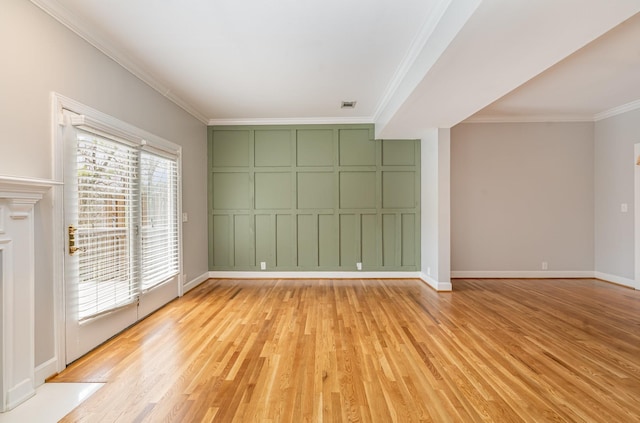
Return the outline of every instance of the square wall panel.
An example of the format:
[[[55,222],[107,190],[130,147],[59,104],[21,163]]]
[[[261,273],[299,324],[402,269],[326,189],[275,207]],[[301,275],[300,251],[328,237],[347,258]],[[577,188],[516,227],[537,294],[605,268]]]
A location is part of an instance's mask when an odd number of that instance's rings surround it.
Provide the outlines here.
[[[257,167],[275,166],[291,166],[291,130],[255,130],[255,145],[254,149],[255,165]]]
[[[417,206],[415,203],[415,172],[382,172],[382,182],[383,208],[413,208]]]
[[[333,209],[335,196],[334,177],[333,173],[327,172],[305,172],[297,174],[297,182],[298,204],[298,209]]]
[[[329,129],[315,129],[313,130],[297,130],[297,165],[301,167],[308,166],[334,166],[334,155],[333,130]]]
[[[247,130],[217,130],[213,132],[212,149],[213,167],[242,167],[249,166],[249,142],[250,132]]]
[[[340,172],[340,207],[347,209],[367,209],[376,208],[376,172]]]
[[[292,204],[291,174],[287,172],[267,173],[263,173],[255,172],[255,199],[256,209],[290,209]]]
[[[376,141],[369,138],[369,130],[365,129],[343,129],[339,131],[339,164],[342,166],[376,166]]]
[[[219,210],[242,209],[247,209],[251,208],[249,184],[249,173],[239,172],[237,173],[214,173],[212,178],[213,184],[213,208]]]
[[[413,166],[415,163],[415,146],[417,141],[411,140],[382,140],[382,166]]]

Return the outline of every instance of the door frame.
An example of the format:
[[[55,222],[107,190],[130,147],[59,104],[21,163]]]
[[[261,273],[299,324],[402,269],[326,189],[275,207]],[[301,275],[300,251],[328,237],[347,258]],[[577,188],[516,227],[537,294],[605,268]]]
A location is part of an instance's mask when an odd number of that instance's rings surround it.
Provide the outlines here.
[[[53,327],[54,333],[55,357],[48,361],[45,366],[41,366],[41,375],[47,377],[56,372],[60,372],[66,368],[66,328],[65,275],[64,268],[66,239],[64,233],[64,148],[63,129],[64,121],[63,110],[68,109],[80,114],[100,116],[100,120],[115,127],[121,127],[123,122],[72,99],[52,91],[50,96],[52,108],[51,130],[52,138],[52,172],[54,181],[60,184],[53,187],[52,198],[52,246],[52,254],[54,318]],[[178,289],[177,296],[181,297],[184,293],[183,244],[182,239],[182,191],[181,180],[182,166],[180,158],[178,164],[178,223],[179,257]],[[128,124],[124,124],[129,131],[140,135],[149,140],[155,140],[160,144],[166,143],[175,144]]]

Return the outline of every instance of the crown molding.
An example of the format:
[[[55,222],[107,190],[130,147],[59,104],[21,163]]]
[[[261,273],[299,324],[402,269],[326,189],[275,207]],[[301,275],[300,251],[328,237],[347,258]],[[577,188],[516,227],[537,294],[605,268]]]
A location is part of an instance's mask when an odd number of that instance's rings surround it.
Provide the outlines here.
[[[383,94],[374,113],[374,118],[377,119],[388,105],[403,81],[418,58],[425,46],[427,42],[433,34],[439,23],[453,0],[439,0],[434,6],[432,12],[428,14],[428,17],[423,24],[420,30],[410,45],[408,50],[394,73]]]
[[[373,124],[373,117],[318,117],[316,118],[258,118],[236,119],[210,119],[207,124],[211,126],[252,125],[300,125],[313,124],[317,125],[324,124]]]
[[[564,122],[595,122],[622,114],[632,111],[640,109],[640,99],[635,101],[609,109],[593,115],[523,115],[521,116],[507,115],[481,116],[468,118],[460,123],[541,123]]]
[[[208,119],[200,112],[178,96],[171,92],[171,89],[156,79],[153,75],[139,67],[132,59],[117,49],[114,45],[104,38],[92,33],[87,25],[74,14],[55,0],[29,0],[35,5],[51,16],[128,71],[172,102],[206,125]]]
[[[640,109],[640,99],[635,101],[610,109],[594,115],[594,121],[598,121],[615,116],[631,111]]]
[[[593,122],[595,118],[591,115],[524,115],[520,116],[506,115],[497,115],[493,116],[487,116],[471,117],[459,123],[559,123],[582,122]]]

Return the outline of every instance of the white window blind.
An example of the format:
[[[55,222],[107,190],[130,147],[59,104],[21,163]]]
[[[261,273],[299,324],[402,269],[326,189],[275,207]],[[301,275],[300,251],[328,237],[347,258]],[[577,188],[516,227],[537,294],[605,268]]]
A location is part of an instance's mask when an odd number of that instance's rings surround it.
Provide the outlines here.
[[[78,223],[76,237],[77,246],[84,252],[79,256],[78,309],[80,321],[131,303],[135,301],[139,292],[135,232],[139,209],[138,204],[139,155],[135,148],[88,132],[78,131],[77,143]]]
[[[163,157],[143,150],[140,155],[141,238],[141,282],[143,290],[148,290],[179,273],[178,205],[177,186],[177,161],[173,158]]]

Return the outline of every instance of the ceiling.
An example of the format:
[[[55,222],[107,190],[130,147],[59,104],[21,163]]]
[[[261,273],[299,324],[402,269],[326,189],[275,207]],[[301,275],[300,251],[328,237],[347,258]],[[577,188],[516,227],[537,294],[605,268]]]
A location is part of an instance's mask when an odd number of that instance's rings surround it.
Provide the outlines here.
[[[623,105],[635,104],[640,98],[640,4],[635,0],[386,0],[110,0],[31,0],[164,95],[207,124],[340,123],[375,123],[377,137],[414,138],[433,127],[450,127],[466,119],[483,121],[512,120],[592,119]],[[341,109],[341,101],[357,101],[355,109]]]

